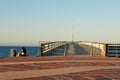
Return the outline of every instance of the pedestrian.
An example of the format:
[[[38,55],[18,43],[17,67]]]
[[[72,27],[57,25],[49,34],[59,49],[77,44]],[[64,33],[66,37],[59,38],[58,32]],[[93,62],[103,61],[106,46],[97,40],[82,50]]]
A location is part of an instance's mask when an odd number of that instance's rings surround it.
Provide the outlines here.
[[[17,57],[22,56],[28,56],[28,54],[25,48],[26,47],[22,47],[20,51],[17,55]]]
[[[15,48],[12,48],[9,52],[9,56],[11,57],[15,57],[16,56],[16,52]]]

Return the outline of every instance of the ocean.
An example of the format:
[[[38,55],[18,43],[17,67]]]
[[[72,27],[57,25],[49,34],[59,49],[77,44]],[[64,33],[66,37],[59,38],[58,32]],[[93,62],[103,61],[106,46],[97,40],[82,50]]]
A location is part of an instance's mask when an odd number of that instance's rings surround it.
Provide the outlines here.
[[[9,53],[10,49],[15,48],[17,53],[20,51],[23,46],[0,46],[0,57],[9,57]],[[37,54],[39,51],[39,47],[37,46],[24,46],[26,49],[27,53],[31,56],[37,56]]]

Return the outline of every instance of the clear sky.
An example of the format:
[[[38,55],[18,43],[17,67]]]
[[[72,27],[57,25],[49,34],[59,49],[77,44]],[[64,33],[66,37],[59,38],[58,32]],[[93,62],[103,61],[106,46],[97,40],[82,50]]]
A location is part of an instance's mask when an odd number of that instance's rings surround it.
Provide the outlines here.
[[[74,40],[79,41],[90,41],[101,42],[105,42],[109,43],[110,42],[115,43],[119,43],[120,39],[119,34],[120,36],[120,0],[0,0],[0,45],[19,45],[23,44],[25,45],[32,44],[30,45],[36,44],[40,41],[59,41],[63,40],[67,41],[71,41],[71,37],[73,31],[74,34]]]

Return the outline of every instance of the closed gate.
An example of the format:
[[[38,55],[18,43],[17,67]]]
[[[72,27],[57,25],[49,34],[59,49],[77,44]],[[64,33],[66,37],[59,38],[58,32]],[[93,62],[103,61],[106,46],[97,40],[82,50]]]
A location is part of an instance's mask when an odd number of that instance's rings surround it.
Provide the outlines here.
[[[120,55],[120,44],[108,44],[107,47],[107,56],[119,57]]]

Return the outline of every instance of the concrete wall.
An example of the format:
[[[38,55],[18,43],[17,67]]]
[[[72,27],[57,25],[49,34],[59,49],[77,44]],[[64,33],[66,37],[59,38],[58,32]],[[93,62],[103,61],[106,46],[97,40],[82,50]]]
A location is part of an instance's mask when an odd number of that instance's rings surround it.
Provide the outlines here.
[[[82,41],[78,43],[81,44],[87,45],[100,49],[101,53],[101,56],[106,56],[106,44],[94,42],[86,42]]]

